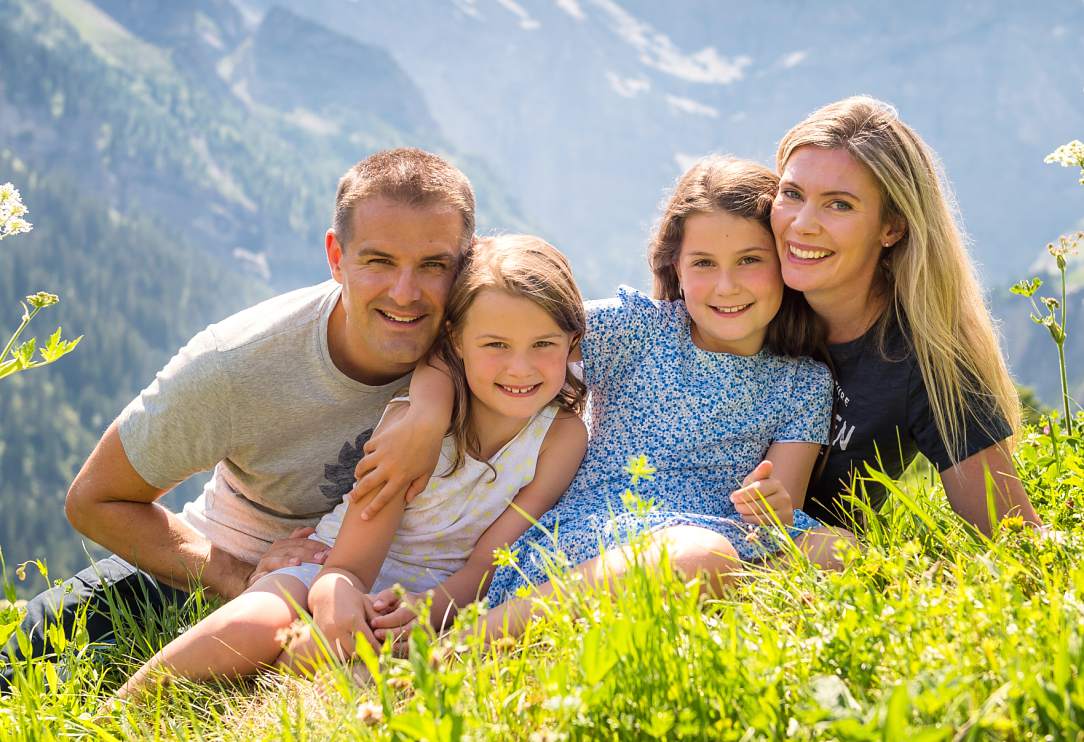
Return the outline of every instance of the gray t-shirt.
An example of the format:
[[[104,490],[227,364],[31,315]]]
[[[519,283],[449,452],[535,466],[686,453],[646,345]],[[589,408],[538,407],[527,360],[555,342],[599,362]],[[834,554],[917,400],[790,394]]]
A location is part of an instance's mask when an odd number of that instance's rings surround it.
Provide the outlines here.
[[[156,487],[167,489],[198,472],[213,469],[212,477],[197,500],[186,504],[180,517],[214,544],[241,559],[255,564],[270,544],[299,526],[312,525],[340,502],[354,482],[353,471],[366,441],[388,401],[408,382],[408,376],[377,388],[346,377],[332,362],[327,343],[328,319],[340,296],[340,285],[329,282],[284,294],[247,309],[201,331],[165,365],[153,382],[119,414],[119,433],[126,455],[140,476]]]

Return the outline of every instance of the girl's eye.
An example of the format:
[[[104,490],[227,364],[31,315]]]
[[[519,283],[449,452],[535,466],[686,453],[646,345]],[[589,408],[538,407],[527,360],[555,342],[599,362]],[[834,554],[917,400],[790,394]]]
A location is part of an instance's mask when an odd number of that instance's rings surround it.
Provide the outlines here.
[[[506,348],[507,344],[501,341],[493,341],[486,343],[483,347],[489,348],[502,349]]]
[[[714,264],[712,261],[705,259],[697,259],[692,262],[693,267],[710,267]]]
[[[743,256],[738,262],[739,265],[746,265],[753,264],[761,262],[760,258],[756,256]]]
[[[535,347],[542,348],[550,347],[556,344],[552,341],[546,340],[542,340],[535,343]]]

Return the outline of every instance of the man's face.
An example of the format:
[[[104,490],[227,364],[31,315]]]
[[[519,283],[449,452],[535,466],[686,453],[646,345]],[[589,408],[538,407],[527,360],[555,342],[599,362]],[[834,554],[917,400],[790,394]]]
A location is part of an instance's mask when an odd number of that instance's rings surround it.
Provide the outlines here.
[[[368,384],[384,384],[410,371],[434,341],[442,325],[445,303],[454,277],[461,250],[463,226],[460,215],[452,206],[440,205],[413,207],[380,197],[365,200],[355,205],[350,245],[341,245],[331,229],[326,236],[327,257],[333,278],[342,285],[342,297],[329,322],[329,347],[333,361],[346,375]]]

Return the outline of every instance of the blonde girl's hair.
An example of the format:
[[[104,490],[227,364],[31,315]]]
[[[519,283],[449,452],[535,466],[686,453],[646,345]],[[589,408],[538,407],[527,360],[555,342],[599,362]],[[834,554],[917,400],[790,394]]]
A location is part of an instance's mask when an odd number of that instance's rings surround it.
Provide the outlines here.
[[[654,298],[671,301],[683,298],[676,269],[688,217],[697,214],[723,212],[754,221],[764,228],[771,240],[770,211],[778,186],[778,177],[769,169],[755,162],[722,155],[712,155],[701,159],[680,177],[665,206],[649,248],[648,260],[654,276]],[[800,292],[784,287],[783,299],[779,310],[767,327],[765,344],[772,353],[791,356],[813,356],[824,360],[827,356],[825,348],[825,329]]]
[[[462,359],[454,348],[459,341],[468,311],[481,291],[489,289],[530,300],[547,313],[563,331],[573,335],[573,349],[580,342],[586,327],[583,300],[565,255],[540,238],[528,235],[510,234],[477,239],[473,244],[450,292],[445,311],[446,331],[434,351],[448,367],[453,383],[455,395],[450,432],[456,444],[455,460],[445,477],[457,470],[463,463],[466,452],[478,450],[478,441],[470,430],[471,396]],[[570,371],[566,371],[565,384],[554,401],[563,409],[576,414],[582,413],[586,396],[586,385]]]
[[[814,112],[784,135],[776,156],[780,173],[793,152],[803,146],[845,150],[872,172],[882,192],[882,222],[899,221],[905,228],[904,237],[883,250],[875,289],[891,300],[890,310],[879,321],[878,337],[881,354],[887,357],[885,341],[893,321],[903,328],[918,363],[936,425],[954,464],[965,447],[967,408],[977,403],[1008,421],[1014,432],[1019,431],[1021,416],[1018,396],[1001,352],[994,326],[957,220],[955,202],[935,153],[899,116],[891,105],[865,95],[837,101]]]

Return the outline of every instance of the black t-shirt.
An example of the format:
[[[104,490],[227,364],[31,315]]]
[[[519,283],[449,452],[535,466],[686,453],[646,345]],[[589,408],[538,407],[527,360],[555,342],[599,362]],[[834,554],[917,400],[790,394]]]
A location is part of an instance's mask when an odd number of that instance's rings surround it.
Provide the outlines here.
[[[919,452],[942,471],[954,465],[934,421],[926,388],[909,342],[897,324],[893,323],[885,338],[885,355],[880,352],[877,325],[857,340],[829,346],[835,374],[835,403],[828,460],[821,475],[810,485],[804,510],[822,522],[846,527],[851,525],[840,500],[840,493],[850,490],[855,473],[865,477],[867,462],[894,478],[900,475]],[[955,456],[958,462],[1010,436],[1013,430],[988,401],[969,397],[966,406],[965,436]],[[875,510],[888,498],[885,488],[864,479],[865,492]]]

